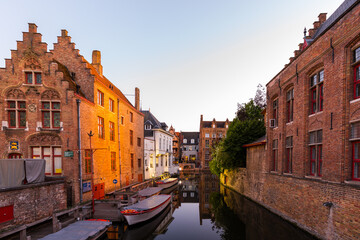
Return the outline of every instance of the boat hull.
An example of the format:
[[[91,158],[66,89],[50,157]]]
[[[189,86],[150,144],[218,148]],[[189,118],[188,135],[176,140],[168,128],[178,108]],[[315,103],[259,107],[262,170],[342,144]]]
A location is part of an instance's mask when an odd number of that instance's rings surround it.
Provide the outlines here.
[[[168,197],[165,201],[158,205],[153,208],[143,211],[137,214],[127,214],[122,212],[123,215],[127,221],[129,226],[144,222],[154,217],[160,213],[170,204],[171,200],[171,195],[167,195]],[[131,206],[128,206],[127,209],[131,209]]]
[[[178,183],[178,179],[177,178],[173,178],[173,179],[170,180],[172,181],[162,181],[156,182],[158,186],[164,189],[169,188],[173,186]]]

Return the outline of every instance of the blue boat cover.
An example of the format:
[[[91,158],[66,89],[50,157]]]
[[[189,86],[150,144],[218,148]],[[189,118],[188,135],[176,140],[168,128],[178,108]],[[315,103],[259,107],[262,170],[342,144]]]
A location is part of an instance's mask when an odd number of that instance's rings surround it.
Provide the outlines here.
[[[106,228],[110,225],[111,225],[111,222],[95,221],[78,221],[57,232],[40,239],[41,240],[85,240],[89,238],[94,236]]]

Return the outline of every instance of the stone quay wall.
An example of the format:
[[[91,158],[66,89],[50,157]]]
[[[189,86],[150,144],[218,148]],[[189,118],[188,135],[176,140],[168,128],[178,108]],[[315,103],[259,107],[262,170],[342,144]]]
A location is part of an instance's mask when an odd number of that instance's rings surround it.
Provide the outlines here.
[[[0,223],[0,232],[7,229],[21,225],[32,223],[43,218],[51,216],[55,212],[66,209],[67,207],[66,189],[64,180],[57,180],[55,181],[25,185],[20,187],[4,189],[0,190],[0,208],[13,205],[13,211],[14,217],[12,220]]]
[[[355,185],[348,183],[337,183],[311,178],[295,178],[292,176],[281,175],[265,171],[265,145],[247,148],[247,168],[243,168],[231,171],[226,170],[221,176],[220,180],[222,184],[230,188],[256,202],[301,228],[322,239],[360,239],[360,222],[359,218],[360,214],[360,185]]]

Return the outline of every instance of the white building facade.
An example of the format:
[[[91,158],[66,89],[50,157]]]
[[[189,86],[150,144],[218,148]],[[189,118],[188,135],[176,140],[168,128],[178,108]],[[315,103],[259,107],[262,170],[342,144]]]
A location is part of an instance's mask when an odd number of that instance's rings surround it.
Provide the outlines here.
[[[173,136],[167,129],[167,125],[163,122],[159,122],[155,117],[150,111],[142,111],[145,117],[144,122],[144,172],[145,179],[148,179],[159,176],[165,172],[169,172],[171,174],[178,172],[178,165],[173,163],[174,159],[172,145]]]

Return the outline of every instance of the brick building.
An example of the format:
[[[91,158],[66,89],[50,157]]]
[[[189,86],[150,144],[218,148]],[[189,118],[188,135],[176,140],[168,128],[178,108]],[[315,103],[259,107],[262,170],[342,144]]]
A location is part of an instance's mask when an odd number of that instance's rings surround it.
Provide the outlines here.
[[[321,13],[313,28],[309,30],[304,43],[301,43],[290,61],[267,85],[267,116],[266,124],[267,136],[266,143],[262,140],[247,146],[247,167],[234,174],[228,172],[224,174],[223,182],[310,232],[323,239],[360,239],[358,216],[360,212],[358,205],[360,197],[359,155],[360,97],[359,85],[360,67],[360,1],[346,0],[327,20],[326,14]]]
[[[173,139],[173,152],[174,164],[178,164],[181,158],[180,138],[180,132],[176,132],[172,125],[169,129],[169,132],[174,136]]]
[[[6,59],[4,68],[0,68],[0,95],[1,99],[0,104],[2,124],[0,131],[1,148],[0,154],[2,158],[44,158],[46,162],[46,174],[52,176],[66,176],[68,200],[77,203],[83,195],[79,193],[83,186],[82,182],[87,183],[91,177],[91,158],[90,143],[88,133],[93,131],[92,144],[94,163],[94,181],[105,193],[114,190],[113,178],[123,185],[142,180],[143,165],[134,166],[132,159],[143,159],[143,116],[139,110],[139,90],[136,89],[136,103],[134,107],[119,90],[107,79],[103,76],[102,71],[100,52],[94,51],[91,65],[81,56],[65,30],[62,31],[53,50],[47,51],[47,44],[41,41],[41,34],[37,32],[37,26],[29,23],[29,32],[23,32],[23,41],[17,41],[17,49],[11,51],[11,59]],[[84,194],[84,200],[91,198],[90,192]]]
[[[199,138],[199,132],[181,132],[181,150],[182,148],[181,161],[183,163],[190,163],[194,165],[194,167],[198,167],[200,164],[198,160]]]
[[[216,121],[215,118],[211,121],[203,121],[203,115],[201,115],[200,119],[200,123],[199,146],[199,154],[198,156],[200,164],[200,168],[203,169],[209,169],[209,163],[211,160],[211,147],[218,142],[224,137],[226,136],[226,133],[231,122],[227,119],[225,120],[227,121]]]

